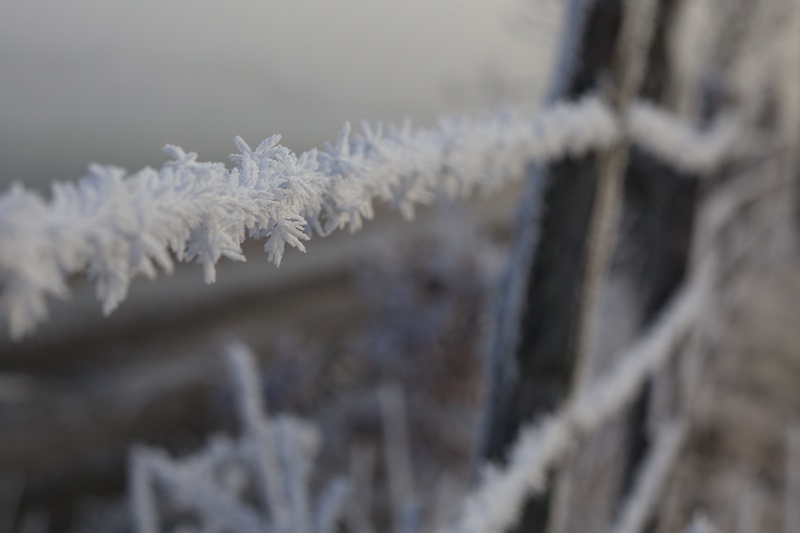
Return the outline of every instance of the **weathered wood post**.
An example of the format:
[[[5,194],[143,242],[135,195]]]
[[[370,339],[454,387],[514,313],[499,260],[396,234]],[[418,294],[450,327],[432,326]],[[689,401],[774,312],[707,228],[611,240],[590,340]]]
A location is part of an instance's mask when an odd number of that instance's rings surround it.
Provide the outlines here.
[[[690,180],[678,179],[674,170],[623,144],[606,153],[562,160],[543,167],[530,167],[529,188],[518,218],[515,247],[487,363],[488,391],[481,456],[486,460],[502,462],[521,425],[555,409],[583,379],[590,342],[587,336],[587,314],[594,311],[597,298],[597,251],[592,249],[603,173],[620,172],[625,201],[621,216],[612,217],[611,241],[624,242],[625,256],[618,246],[609,253],[615,275],[624,276],[636,288],[637,330],[645,328],[681,282],[685,272],[693,221],[696,187]],[[601,92],[621,115],[631,98],[640,96],[663,104],[666,98],[666,77],[669,71],[666,41],[669,25],[678,1],[657,0],[652,44],[642,51],[648,58],[640,80],[626,81],[626,65],[618,49],[623,30],[625,6],[621,0],[572,0],[569,5],[559,72],[552,93],[552,99],[575,99],[589,92]],[[605,517],[594,516],[600,528],[610,519],[619,496],[626,491],[638,462],[647,447],[647,433],[644,427],[647,393],[643,394],[620,431],[624,459],[606,482],[613,492],[602,505]],[[569,523],[553,514],[553,491],[530,501],[516,530],[526,532],[570,530]],[[608,270],[600,258],[600,275]]]

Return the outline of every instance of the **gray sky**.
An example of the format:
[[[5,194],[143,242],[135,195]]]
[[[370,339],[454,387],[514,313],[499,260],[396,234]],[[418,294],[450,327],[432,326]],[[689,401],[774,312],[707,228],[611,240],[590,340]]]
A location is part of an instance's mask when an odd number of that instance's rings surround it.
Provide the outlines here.
[[[473,110],[502,99],[534,104],[549,67],[548,36],[556,26],[552,10],[538,10],[533,39],[521,39],[517,34],[524,15],[520,0],[225,0],[147,0],[110,2],[106,0],[0,0],[0,171],[0,189],[17,180],[40,186],[53,180],[78,179],[89,161],[117,164],[133,170],[165,161],[160,149],[167,142],[198,152],[203,160],[227,160],[236,133],[254,145],[273,133],[282,133],[286,145],[299,151],[332,139],[345,120],[411,118],[430,124],[438,114]]]

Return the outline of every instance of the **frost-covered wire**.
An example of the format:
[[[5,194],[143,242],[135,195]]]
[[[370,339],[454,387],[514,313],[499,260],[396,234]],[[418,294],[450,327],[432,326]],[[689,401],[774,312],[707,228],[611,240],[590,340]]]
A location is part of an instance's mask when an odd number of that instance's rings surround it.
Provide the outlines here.
[[[46,297],[67,295],[67,277],[86,269],[107,314],[125,299],[130,283],[138,274],[153,278],[159,268],[171,273],[174,255],[179,260],[195,259],[203,265],[207,283],[215,280],[215,265],[221,257],[244,261],[241,245],[246,236],[267,238],[264,248],[270,260],[279,265],[287,244],[301,250],[313,231],[323,236],[339,228],[359,229],[364,219],[373,217],[373,201],[386,201],[399,208],[406,217],[413,216],[415,204],[428,204],[437,196],[460,196],[479,189],[487,192],[523,175],[525,162],[580,154],[613,141],[619,128],[600,100],[590,96],[578,102],[557,104],[533,115],[505,112],[476,119],[457,118],[442,121],[438,128],[414,130],[408,125],[386,127],[364,125],[361,135],[351,135],[349,124],[342,130],[335,145],[297,155],[279,144],[280,136],[271,137],[253,149],[237,136],[233,168],[227,169],[223,164],[199,162],[196,155],[170,145],[164,150],[173,158],[157,170],[148,167],[132,175],[117,167],[90,165],[89,174],[76,184],[54,184],[50,201],[18,185],[0,198],[0,314],[7,316],[12,337],[19,338],[47,316]]]
[[[133,449],[130,454],[128,470],[129,472],[128,491],[132,524],[137,533],[158,533],[160,529],[159,516],[150,465],[150,459],[147,453]]]
[[[713,264],[707,261],[695,275],[692,282],[681,290],[662,316],[642,338],[620,358],[616,368],[603,378],[588,385],[559,412],[522,431],[510,453],[508,464],[501,468],[490,467],[485,471],[482,483],[467,499],[459,519],[452,531],[456,533],[502,533],[517,521],[527,497],[546,488],[548,470],[567,455],[579,438],[594,431],[623,410],[632,400],[648,378],[661,367],[675,351],[676,344],[682,339],[701,312],[711,280]]]
[[[543,161],[579,155],[613,144],[620,136],[620,126],[609,109],[598,97],[588,96],[576,102],[557,103],[531,116],[509,111],[474,119],[458,118],[441,121],[439,128],[412,130],[409,124],[385,128],[364,124],[362,133],[351,136],[349,125],[342,130],[335,145],[297,155],[279,144],[280,136],[272,136],[253,150],[238,136],[235,143],[240,152],[230,157],[236,165],[230,170],[220,163],[199,162],[196,155],[170,145],[164,149],[173,158],[158,169],[146,168],[132,175],[117,167],[90,165],[89,174],[74,184],[54,184],[50,201],[18,185],[0,197],[0,315],[6,318],[12,338],[20,338],[47,317],[47,298],[67,296],[67,277],[86,270],[106,315],[125,300],[131,281],[140,274],[153,279],[159,271],[173,272],[173,258],[202,263],[207,283],[216,280],[215,264],[223,257],[243,262],[241,245],[247,236],[266,239],[264,247],[270,260],[279,266],[287,244],[302,251],[313,232],[323,236],[347,226],[353,232],[374,215],[373,201],[386,201],[411,218],[416,204],[428,204],[438,197],[461,197],[477,190],[488,192],[524,175],[524,168],[531,160]],[[681,166],[706,170],[720,161],[729,145],[713,135],[700,134],[657,110],[635,106],[628,124],[634,141]]]
[[[742,128],[735,117],[723,115],[706,130],[697,129],[673,115],[666,113],[651,104],[641,102],[631,107],[628,119],[627,130],[638,146],[677,169],[688,173],[704,175],[714,171],[734,149]]]

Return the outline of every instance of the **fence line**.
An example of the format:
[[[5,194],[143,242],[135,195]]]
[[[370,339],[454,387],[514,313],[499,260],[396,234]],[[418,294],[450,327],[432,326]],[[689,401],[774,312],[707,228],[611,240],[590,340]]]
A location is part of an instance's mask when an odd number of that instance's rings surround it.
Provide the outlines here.
[[[718,261],[714,245],[717,235],[733,217],[742,205],[755,201],[766,192],[773,190],[774,184],[769,180],[734,182],[720,189],[702,210],[698,245],[704,247],[701,261],[688,281],[649,330],[629,349],[625,352],[611,372],[585,387],[557,413],[522,431],[512,450],[508,464],[501,468],[489,467],[481,484],[465,501],[460,517],[452,528],[446,528],[442,533],[502,533],[515,523],[528,496],[545,488],[552,468],[565,459],[576,445],[623,411],[637,395],[644,383],[678,353],[680,344],[711,310],[707,307],[718,282]],[[671,462],[675,459],[684,433],[684,426],[680,424],[661,434],[630,499],[618,525],[622,531],[633,529],[650,513]],[[154,472],[161,472],[163,483],[172,484],[168,471],[153,464]],[[241,409],[246,413],[255,410],[247,407],[253,403],[244,402]],[[253,372],[240,372],[240,380]],[[228,513],[227,507],[218,512]]]
[[[86,269],[107,315],[125,299],[130,284],[136,276],[156,277],[159,267],[170,274],[174,266],[171,253],[181,261],[195,259],[204,266],[206,282],[214,282],[216,262],[223,256],[236,260],[245,260],[240,247],[246,235],[256,238],[267,237],[264,249],[278,266],[287,244],[301,250],[314,231],[321,236],[347,226],[352,232],[373,216],[373,200],[386,201],[399,208],[406,217],[413,217],[415,204],[429,204],[437,197],[460,197],[477,190],[489,192],[523,176],[526,163],[575,156],[612,144],[620,136],[620,126],[601,99],[591,96],[573,103],[557,103],[532,115],[507,112],[472,120],[463,118],[443,121],[440,128],[412,131],[410,126],[383,128],[365,125],[363,133],[351,138],[349,126],[342,131],[336,145],[296,155],[279,144],[275,135],[252,150],[240,137],[235,140],[240,153],[231,157],[237,166],[227,170],[223,164],[198,162],[197,155],[169,145],[165,150],[173,159],[157,170],[148,167],[130,176],[118,167],[90,165],[90,174],[75,184],[54,184],[50,202],[18,185],[0,198],[0,315],[6,317],[12,338],[18,339],[47,318],[47,297],[64,297],[68,294],[67,277]],[[724,157],[733,137],[731,127],[699,133],[691,126],[645,105],[636,105],[625,124],[639,144],[682,166],[698,165],[707,172]],[[703,151],[712,146],[714,157],[689,156]]]
[[[715,271],[714,262],[709,259],[699,268],[648,332],[626,351],[612,371],[597,381],[589,384],[555,414],[544,418],[534,425],[522,430],[509,455],[508,464],[501,468],[489,467],[480,486],[467,498],[461,515],[453,531],[459,533],[502,533],[517,521],[527,497],[543,490],[546,486],[549,469],[567,456],[578,440],[586,437],[622,411],[633,399],[648,378],[660,369],[676,352],[676,347],[702,315],[707,293],[711,288]]]
[[[783,174],[772,175],[768,174],[758,180],[736,179],[718,188],[699,211],[699,218],[693,253],[697,259],[693,273],[655,322],[634,344],[619,357],[615,358],[617,362],[608,373],[583,388],[558,411],[521,430],[510,452],[508,463],[501,468],[489,465],[480,484],[465,501],[459,520],[453,529],[440,533],[503,533],[516,523],[527,498],[544,490],[548,482],[548,474],[554,466],[566,459],[577,444],[627,408],[646,382],[678,354],[680,342],[713,314],[714,301],[726,263],[735,263],[728,250],[724,259],[718,248],[718,240],[728,226],[745,207],[766,198],[789,178]],[[675,459],[681,439],[676,437],[674,444],[658,442],[654,453],[662,458],[652,461],[668,463]],[[701,519],[695,527],[705,531],[706,524]],[[656,492],[663,481],[652,484]]]

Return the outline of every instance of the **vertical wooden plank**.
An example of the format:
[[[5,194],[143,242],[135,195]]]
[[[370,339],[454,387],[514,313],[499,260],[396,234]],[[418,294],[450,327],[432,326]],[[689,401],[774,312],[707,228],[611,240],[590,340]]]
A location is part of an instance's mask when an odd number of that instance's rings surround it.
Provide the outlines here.
[[[568,159],[550,164],[547,168],[531,167],[529,173],[530,189],[526,195],[530,203],[541,202],[541,210],[535,204],[522,208],[518,223],[514,254],[516,261],[506,282],[504,298],[498,312],[498,324],[490,349],[488,365],[489,380],[481,456],[484,460],[503,461],[522,424],[552,410],[564,400],[570,387],[576,355],[575,336],[580,309],[580,292],[585,271],[585,245],[595,192],[597,162],[594,155],[577,159]],[[562,57],[562,77],[556,80],[552,99],[570,99],[597,89],[612,65],[614,46],[620,25],[621,5],[620,0],[573,0],[568,9],[568,21],[583,26],[568,29]],[[547,523],[550,495],[533,498],[527,505],[516,531],[543,531]]]
[[[489,357],[489,398],[483,429],[482,458],[502,462],[509,446],[515,439],[520,426],[556,408],[568,396],[577,361],[576,337],[581,309],[581,291],[586,273],[586,243],[596,189],[598,161],[595,154],[583,158],[557,161],[544,168],[530,168],[531,187],[528,202],[542,202],[539,211],[532,206],[521,210],[515,254],[518,261],[507,281]],[[680,178],[671,168],[638,151],[632,151],[625,175],[624,239],[626,251],[636,250],[627,260],[618,252],[615,261],[633,281],[643,313],[638,327],[645,328],[684,278],[692,228],[696,188],[690,180]],[[568,49],[572,40],[574,65],[563,70],[567,74],[556,82],[552,98],[569,99],[598,89],[611,78],[616,42],[621,24],[622,8],[620,0],[575,1],[571,3],[571,10],[586,9],[582,16],[573,12],[570,17],[586,24],[577,30],[579,37],[566,35]],[[633,408],[623,429],[624,448],[616,491],[610,495],[609,510],[625,492],[648,445],[646,428],[647,392]],[[659,21],[641,93],[654,101],[664,101],[668,71],[666,40],[675,0],[661,0]],[[531,500],[525,510],[517,531],[544,531],[549,521],[551,493]],[[535,246],[535,252],[523,252]]]

